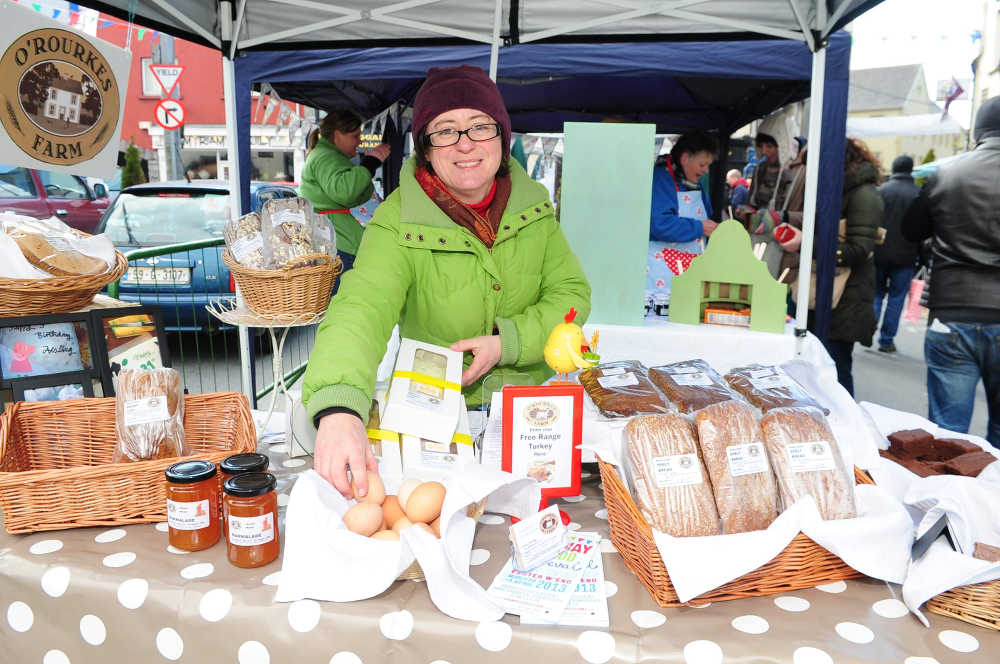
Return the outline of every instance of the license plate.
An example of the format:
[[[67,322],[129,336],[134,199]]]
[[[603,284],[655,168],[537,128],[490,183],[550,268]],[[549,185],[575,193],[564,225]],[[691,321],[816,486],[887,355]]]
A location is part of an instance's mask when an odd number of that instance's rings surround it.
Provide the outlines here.
[[[189,285],[191,281],[191,270],[187,267],[131,267],[127,272],[123,280],[129,283],[143,285]]]

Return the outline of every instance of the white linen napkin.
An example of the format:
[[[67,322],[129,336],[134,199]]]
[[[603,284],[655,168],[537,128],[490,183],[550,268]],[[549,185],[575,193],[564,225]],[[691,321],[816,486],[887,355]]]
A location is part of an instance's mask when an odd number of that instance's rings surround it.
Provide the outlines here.
[[[981,583],[1000,579],[1000,563],[992,563],[959,553],[953,550],[944,538],[940,538],[933,543],[923,557],[911,562],[902,590],[904,603],[921,621],[926,627],[930,626],[926,617],[920,609],[925,602],[938,594],[959,586]]]
[[[916,530],[916,538],[920,537],[943,515],[947,517],[948,526],[960,551],[968,556],[972,555],[976,541],[996,546],[1000,545],[1000,525],[995,516],[995,507],[1000,501],[1000,487],[991,483],[981,482],[976,478],[943,475],[924,478],[920,481],[912,483],[904,499],[905,503],[923,512],[923,516]]]

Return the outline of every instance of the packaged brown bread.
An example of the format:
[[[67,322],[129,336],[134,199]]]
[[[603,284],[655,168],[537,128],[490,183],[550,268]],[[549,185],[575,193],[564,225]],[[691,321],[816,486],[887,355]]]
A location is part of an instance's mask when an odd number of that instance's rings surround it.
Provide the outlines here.
[[[828,415],[828,410],[815,401],[808,391],[778,366],[753,364],[733,369],[724,376],[730,386],[742,395],[745,399],[765,412],[773,408],[783,407],[808,406],[816,408]]]
[[[716,535],[721,533],[718,514],[710,483],[699,453],[694,425],[686,418],[677,414],[637,416],[628,422],[625,432],[629,467],[639,509],[649,524],[661,531],[677,537]]]
[[[763,436],[756,410],[742,401],[730,400],[705,407],[694,416],[704,464],[711,479],[714,496],[724,533],[735,533],[766,529],[778,515],[778,494],[775,480],[763,441]]]
[[[116,400],[116,417],[115,422],[117,441],[113,456],[113,463],[167,458],[192,454],[186,442],[183,428],[184,406],[183,390],[179,373],[175,369],[161,368],[152,370],[122,369],[115,380]]]
[[[11,236],[28,262],[54,276],[84,276],[102,274],[108,270],[108,266],[104,261],[84,254],[74,249],[69,242],[60,237],[47,237],[41,233],[27,232],[13,232]]]
[[[670,402],[677,406],[678,410],[683,413],[691,413],[712,404],[739,398],[724,379],[703,359],[692,359],[684,361],[650,368],[648,375],[655,386],[660,389]]]
[[[666,413],[671,409],[649,380],[646,369],[641,363],[634,361],[618,361],[603,364],[580,371],[579,380],[601,413],[607,417],[615,418],[644,414]]]
[[[815,500],[822,518],[826,520],[852,518],[856,516],[853,474],[848,472],[835,439],[821,411],[811,407],[772,408],[763,416],[761,423],[764,439],[777,480],[780,497],[786,509],[804,495],[811,495]]]

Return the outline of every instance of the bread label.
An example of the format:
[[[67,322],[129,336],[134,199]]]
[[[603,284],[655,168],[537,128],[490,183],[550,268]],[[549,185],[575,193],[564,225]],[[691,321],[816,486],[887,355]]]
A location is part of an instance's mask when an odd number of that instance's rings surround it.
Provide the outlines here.
[[[753,370],[749,372],[750,379],[758,379],[774,375],[776,375],[780,372],[774,368],[768,368],[764,369]]]
[[[630,372],[626,372],[620,375],[604,376],[597,379],[600,385],[606,389],[610,389],[622,387],[638,385],[638,381],[634,373]]]
[[[194,530],[209,527],[211,516],[208,499],[191,502],[182,502],[174,501],[167,499],[167,514],[168,526],[176,530]]]
[[[269,512],[259,516],[245,517],[228,516],[228,539],[234,546],[253,546],[265,544],[274,540],[274,514]]]
[[[45,239],[56,251],[76,251],[71,245],[69,241],[63,237],[53,236],[46,236]]]
[[[786,444],[786,452],[790,469],[794,472],[835,471],[836,465],[831,446],[828,441],[809,441],[807,442]]]
[[[653,457],[653,467],[657,488],[663,488],[699,484],[703,481],[701,464],[696,453],[674,455],[657,457]]]
[[[786,376],[778,374],[773,374],[757,379],[749,379],[754,388],[760,391],[766,391],[781,388],[786,388],[794,386],[790,379]]]
[[[620,375],[626,372],[626,367],[611,367],[609,368],[601,368],[602,376],[611,376]]]
[[[131,401],[126,401],[124,405],[124,423],[128,427],[168,420],[170,416],[167,405],[167,398],[164,394]]]
[[[736,477],[769,471],[769,464],[762,441],[753,443],[733,445],[726,447],[726,452],[729,471],[731,476]]]
[[[294,224],[303,225],[307,224],[305,213],[301,210],[289,209],[280,209],[271,213],[271,220],[274,227],[286,222]]]
[[[702,372],[695,370],[694,373],[675,374],[671,376],[672,379],[676,384],[686,386],[710,386],[714,384],[711,378]]]
[[[242,264],[252,253],[262,251],[263,247],[263,238],[260,232],[255,232],[237,239],[232,245],[232,251],[236,261]]]

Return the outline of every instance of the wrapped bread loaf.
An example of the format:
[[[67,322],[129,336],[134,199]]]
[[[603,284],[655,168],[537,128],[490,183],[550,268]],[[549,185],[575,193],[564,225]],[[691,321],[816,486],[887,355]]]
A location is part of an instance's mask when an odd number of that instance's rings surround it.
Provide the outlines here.
[[[683,413],[691,413],[712,404],[739,398],[722,377],[703,359],[693,359],[650,368],[649,377],[655,386],[661,390],[670,402],[677,406],[678,410]]]
[[[841,455],[836,441],[823,415],[818,409],[809,407],[788,407],[769,410],[761,420],[765,443],[775,472],[781,498],[786,509],[804,495],[812,495],[824,520],[856,517],[853,474],[849,474]]]
[[[764,444],[760,425],[755,409],[742,401],[732,400],[708,406],[697,413],[695,419],[703,460],[712,482],[714,496],[725,534],[766,529],[778,515],[778,498],[777,487]]]
[[[107,271],[108,266],[105,262],[82,253],[73,248],[69,242],[60,237],[47,237],[41,233],[25,232],[17,232],[10,234],[28,262],[54,276],[83,276],[101,274]]]
[[[113,463],[167,458],[192,454],[185,440],[183,424],[184,410],[184,396],[179,373],[175,369],[161,368],[152,370],[128,369],[121,370],[115,380],[116,400],[116,418],[115,422],[117,441],[113,456]]]
[[[628,459],[638,506],[648,523],[657,529],[673,536],[699,536],[716,535],[721,533],[717,510],[711,487],[698,448],[693,424],[685,417],[674,414],[635,417],[628,422],[625,429]]]
[[[829,411],[816,402],[806,389],[779,367],[756,364],[735,368],[725,375],[725,380],[748,401],[765,412],[773,408],[781,407],[808,406],[816,408],[828,415]]]
[[[611,418],[632,416],[638,414],[668,413],[671,409],[649,380],[646,369],[641,363],[634,361],[619,361],[599,365],[590,369],[581,370],[579,380],[601,413]]]

